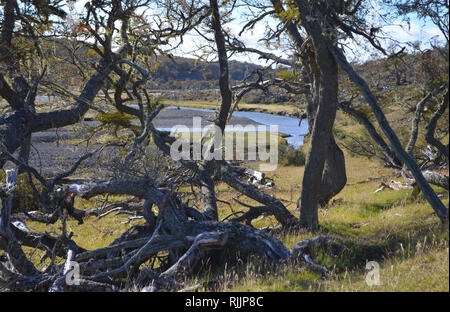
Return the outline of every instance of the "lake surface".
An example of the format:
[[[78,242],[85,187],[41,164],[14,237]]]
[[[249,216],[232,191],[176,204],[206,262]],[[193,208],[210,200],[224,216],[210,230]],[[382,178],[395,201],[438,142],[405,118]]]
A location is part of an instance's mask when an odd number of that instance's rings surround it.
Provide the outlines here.
[[[232,116],[238,120],[243,120],[243,127],[247,126],[249,123],[244,120],[249,119],[256,124],[266,125],[267,126],[274,125],[278,126],[278,131],[289,136],[285,138],[288,144],[296,148],[302,145],[304,136],[308,133],[308,124],[306,119],[302,120],[300,125],[300,119],[291,117],[274,115],[270,114],[257,112],[235,111]],[[179,107],[172,106],[164,109],[167,110],[184,110],[190,112],[186,112],[186,118],[190,118],[195,115],[196,110],[198,112],[214,113],[215,110],[197,108]],[[40,100],[50,101],[55,100],[54,96],[41,95],[36,98]],[[163,126],[156,126],[159,130],[166,131],[170,131],[174,129]],[[192,126],[188,126],[190,131],[200,131],[201,128],[197,129]],[[227,130],[234,130],[232,125]],[[131,107],[138,107],[132,104]],[[203,123],[200,127],[204,127]],[[156,123],[158,118],[155,118]],[[226,127],[225,131],[227,131]]]
[[[278,126],[278,132],[286,134],[291,136],[286,138],[287,142],[294,147],[300,147],[303,143],[303,138],[308,132],[308,124],[306,119],[302,121],[300,126],[299,124],[301,119],[284,116],[281,116],[257,112],[234,111],[233,117],[238,117],[247,118],[254,121],[259,124],[270,126],[270,125],[274,125]],[[168,107],[165,109],[172,109],[189,110],[207,112],[214,113],[214,110],[196,108],[178,107]],[[170,130],[168,129],[160,129],[163,130]]]

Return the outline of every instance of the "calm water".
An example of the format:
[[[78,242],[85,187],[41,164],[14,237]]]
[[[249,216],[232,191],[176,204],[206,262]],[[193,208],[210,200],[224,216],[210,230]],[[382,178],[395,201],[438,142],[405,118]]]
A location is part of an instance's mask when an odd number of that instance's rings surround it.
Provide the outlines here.
[[[286,134],[291,136],[286,138],[288,144],[289,144],[295,147],[300,147],[303,143],[303,137],[307,134],[308,130],[308,125],[307,120],[302,120],[301,125],[299,125],[300,120],[297,118],[288,117],[256,112],[235,111],[232,116],[240,117],[244,117],[252,120],[260,124],[267,125],[267,126],[274,125],[278,125],[278,132]],[[165,109],[185,109],[197,111],[211,112],[212,114],[214,110],[196,108],[176,107],[168,107]],[[40,100],[46,100],[50,101],[56,98],[52,96],[41,95],[36,97]],[[163,130],[170,131],[171,129],[160,128],[159,130]],[[197,131],[200,129],[191,129],[191,131]],[[136,105],[129,105],[132,106],[138,106]]]
[[[295,147],[300,147],[303,143],[303,137],[307,134],[308,130],[308,124],[306,119],[301,121],[301,125],[299,125],[300,119],[296,118],[288,117],[256,112],[251,112],[235,111],[232,116],[240,117],[244,117],[252,120],[258,123],[265,125],[278,125],[278,132],[290,135],[290,137],[285,138],[289,144]],[[197,108],[173,107],[169,107],[166,109],[185,109],[201,111],[210,112],[214,112],[214,110],[203,109]]]

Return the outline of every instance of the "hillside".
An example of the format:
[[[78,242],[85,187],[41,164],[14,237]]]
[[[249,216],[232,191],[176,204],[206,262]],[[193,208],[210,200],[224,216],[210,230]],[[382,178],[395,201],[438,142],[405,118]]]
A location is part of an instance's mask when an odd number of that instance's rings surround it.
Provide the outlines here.
[[[144,63],[139,64],[150,73],[150,78],[148,82],[148,87],[153,90],[176,90],[185,89],[196,90],[213,89],[217,88],[217,82],[219,78],[219,66],[217,62],[207,62],[191,58],[156,54],[146,59]],[[75,88],[81,83],[80,76],[80,69],[84,71],[92,69],[88,67],[98,61],[98,54],[88,46],[82,43],[59,39],[58,40],[44,41],[43,53],[50,65],[48,69],[51,77],[57,78],[59,84],[65,86]],[[241,81],[262,67],[258,65],[236,61],[229,61],[229,66],[230,78],[233,82],[237,82]],[[84,63],[74,65],[82,59]]]
[[[173,80],[178,81],[182,80],[186,81],[214,81],[219,79],[219,67],[218,63],[210,63],[189,58],[179,57],[175,57],[171,59],[167,57],[158,57],[151,60],[151,63],[156,65],[156,69],[151,75],[153,79],[158,80],[153,82],[156,84],[160,83],[163,84]],[[229,63],[230,79],[236,81],[240,81],[244,79],[253,72],[261,66],[259,66],[254,64],[235,61],[230,61]]]

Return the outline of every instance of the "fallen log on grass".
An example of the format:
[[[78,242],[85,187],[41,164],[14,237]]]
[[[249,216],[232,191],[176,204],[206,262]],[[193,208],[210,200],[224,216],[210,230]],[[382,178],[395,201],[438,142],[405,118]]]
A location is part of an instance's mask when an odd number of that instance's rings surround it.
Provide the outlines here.
[[[238,223],[244,220],[248,224],[261,213],[274,215],[281,220],[286,220],[287,216],[279,214],[282,210],[275,199],[238,180],[231,171],[223,171],[224,180],[238,188],[244,188],[249,194],[269,204],[260,211],[252,209],[248,213],[229,222],[208,221],[198,217],[204,214],[192,207],[188,207],[171,187],[159,188],[147,180],[125,180],[95,181],[58,188],[52,194],[53,212],[49,217],[62,221],[62,233],[55,236],[48,233],[34,233],[30,231],[23,220],[11,220],[8,209],[2,209],[0,248],[6,251],[6,264],[20,274],[13,274],[6,270],[0,271],[0,286],[12,290],[27,291],[31,290],[60,291],[113,291],[122,290],[126,287],[145,287],[152,284],[157,289],[177,290],[185,288],[182,284],[186,277],[198,271],[204,264],[215,265],[213,259],[219,255],[227,255],[217,258],[226,262],[235,261],[237,257],[258,256],[268,263],[292,262],[325,274],[327,270],[314,262],[310,249],[311,243],[303,242],[291,250],[275,237],[255,228]],[[109,246],[89,251],[82,249],[74,243],[66,229],[66,215],[78,215],[81,219],[92,211],[106,213],[114,210],[113,206],[94,210],[78,211],[73,206],[75,195],[87,199],[104,194],[135,196],[122,204],[129,204],[137,199],[145,200],[143,215],[146,221],[145,225],[132,227],[115,240]],[[27,259],[22,250],[22,245],[42,249],[45,253],[41,261],[49,257],[51,261],[43,270],[39,270]],[[79,265],[79,274],[76,283],[67,283],[67,277],[72,273],[71,264],[75,262]],[[158,211],[157,217],[151,210],[154,205]],[[149,267],[140,269],[143,263],[150,263]],[[8,195],[11,191],[8,187],[8,191],[2,190],[2,194]],[[57,258],[64,259],[64,264],[58,263]],[[128,286],[123,283],[124,278],[130,282]]]
[[[312,254],[310,252],[312,244],[305,242],[297,244],[300,248],[288,249],[277,239],[257,229],[234,222],[197,221],[189,218],[184,207],[176,197],[176,193],[172,193],[166,189],[159,189],[147,183],[136,181],[128,187],[122,188],[123,181],[110,181],[78,186],[79,195],[85,198],[107,193],[111,194],[124,193],[133,196],[140,196],[155,203],[159,209],[158,226],[139,231],[137,236],[127,232],[109,246],[90,251],[82,250],[69,240],[62,238],[59,248],[54,241],[53,248],[58,250],[58,255],[66,260],[64,265],[54,264],[53,269],[42,272],[37,271],[36,276],[27,274],[16,277],[9,276],[11,289],[29,290],[74,291],[98,290],[103,291],[116,291],[125,287],[121,281],[124,277],[138,287],[144,287],[151,285],[158,289],[176,290],[185,288],[182,283],[186,276],[194,273],[215,254],[226,252],[228,256],[227,261],[240,254],[241,256],[258,255],[270,263],[274,264],[287,261],[293,261],[326,275],[327,271],[314,263]],[[79,283],[66,285],[66,277],[70,272],[69,265],[72,261],[78,262],[80,271]],[[156,263],[155,259],[159,259],[160,265],[139,269],[142,263],[147,262]],[[160,254],[169,253],[165,257]]]

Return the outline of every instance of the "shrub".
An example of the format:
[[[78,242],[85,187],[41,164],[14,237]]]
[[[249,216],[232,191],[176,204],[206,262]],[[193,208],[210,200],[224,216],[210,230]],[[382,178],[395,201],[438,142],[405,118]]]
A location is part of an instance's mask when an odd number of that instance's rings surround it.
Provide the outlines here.
[[[280,163],[284,166],[304,166],[306,161],[306,157],[301,147],[297,149],[291,146],[288,146],[285,150],[280,153]]]
[[[104,124],[110,124],[118,126],[127,127],[131,126],[131,121],[134,117],[130,115],[125,114],[121,112],[106,112],[97,116],[97,120],[103,123]]]
[[[45,209],[38,199],[37,199],[31,186],[29,182],[28,175],[27,173],[21,173],[17,178],[17,185],[14,198],[12,205],[12,209],[11,213],[18,213],[22,212],[22,207],[24,207],[27,211],[38,210],[44,213]],[[0,180],[2,185],[5,182],[6,178],[5,170],[0,170]],[[37,181],[34,178],[33,181],[39,193],[43,191],[42,185]]]

